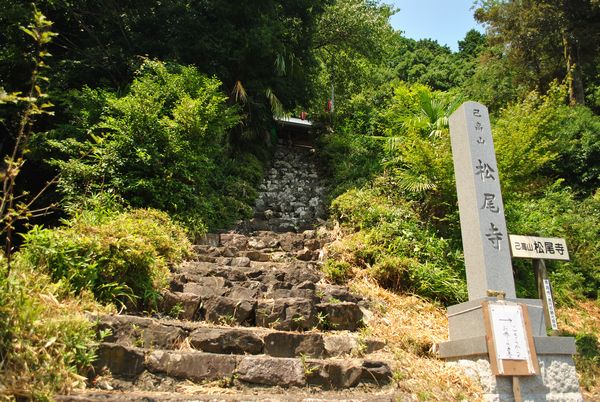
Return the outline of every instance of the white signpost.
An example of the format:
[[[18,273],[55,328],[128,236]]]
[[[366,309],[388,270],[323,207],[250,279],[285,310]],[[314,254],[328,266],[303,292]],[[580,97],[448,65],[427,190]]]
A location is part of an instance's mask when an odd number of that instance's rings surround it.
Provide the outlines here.
[[[490,309],[491,321],[493,332],[493,337],[496,348],[497,358],[503,360],[528,360],[528,346],[525,331],[525,326],[522,311],[518,305],[505,305],[491,304]]]

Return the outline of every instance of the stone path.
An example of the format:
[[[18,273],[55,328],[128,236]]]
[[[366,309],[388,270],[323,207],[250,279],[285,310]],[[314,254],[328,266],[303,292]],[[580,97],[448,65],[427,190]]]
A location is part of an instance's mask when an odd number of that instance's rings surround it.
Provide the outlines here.
[[[331,240],[326,230],[307,230],[300,232],[250,231],[252,226],[281,230],[289,225],[299,229],[302,215],[309,224],[317,217],[320,201],[314,208],[289,210],[288,205],[299,202],[296,196],[284,197],[287,201],[278,203],[276,214],[265,216],[273,188],[283,188],[277,181],[293,180],[288,174],[276,175],[271,171],[258,204],[264,210],[244,228],[247,234],[235,232],[207,235],[203,244],[195,246],[195,258],[178,266],[172,274],[169,290],[164,292],[159,315],[151,317],[121,315],[93,317],[99,331],[107,334],[99,350],[97,388],[59,399],[66,401],[131,400],[315,401],[336,400],[390,400],[392,373],[388,364],[373,357],[386,343],[360,335],[369,305],[346,288],[325,283],[320,272],[323,246]],[[296,158],[290,157],[297,151],[281,148],[278,153],[295,162],[282,167],[284,171],[297,169],[295,175],[307,174],[306,151]],[[302,188],[304,200],[320,199],[321,195],[314,192],[317,178],[310,178],[312,189]]]

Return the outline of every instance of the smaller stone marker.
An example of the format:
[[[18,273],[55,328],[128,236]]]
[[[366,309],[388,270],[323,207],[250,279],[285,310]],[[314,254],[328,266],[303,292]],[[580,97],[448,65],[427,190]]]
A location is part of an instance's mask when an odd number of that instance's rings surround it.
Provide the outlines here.
[[[507,298],[515,298],[516,294],[512,269],[509,241],[505,219],[496,159],[491,132],[491,127],[487,108],[482,104],[474,102],[467,102],[451,115],[449,122],[459,208],[461,229],[466,270],[469,301],[484,298],[489,290],[505,292]]]

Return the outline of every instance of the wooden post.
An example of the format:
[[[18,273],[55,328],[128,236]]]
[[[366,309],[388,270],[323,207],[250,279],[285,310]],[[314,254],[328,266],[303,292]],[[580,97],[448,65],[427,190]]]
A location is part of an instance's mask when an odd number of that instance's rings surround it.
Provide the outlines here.
[[[512,377],[513,389],[513,393],[515,401],[516,402],[523,402],[522,394],[521,389],[520,383],[520,379],[517,375]]]
[[[553,299],[551,293],[547,271],[544,259],[533,259],[532,262],[534,270],[536,283],[539,297],[542,301],[546,325],[546,328],[555,331],[558,329],[555,316]]]

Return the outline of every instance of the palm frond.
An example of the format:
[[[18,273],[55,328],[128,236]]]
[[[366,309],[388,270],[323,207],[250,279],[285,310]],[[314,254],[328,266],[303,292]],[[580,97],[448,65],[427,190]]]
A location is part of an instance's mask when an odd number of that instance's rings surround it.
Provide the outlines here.
[[[285,55],[280,53],[278,53],[275,60],[275,67],[276,71],[279,76],[284,76],[286,73],[286,66]]]
[[[245,89],[241,82],[242,81],[237,80],[235,84],[232,91],[232,95],[234,95],[235,99],[236,102],[240,102],[244,105],[247,101],[247,94]]]
[[[436,185],[431,179],[431,178],[423,174],[419,174],[412,172],[409,170],[399,170],[395,171],[396,181],[400,189],[406,191],[413,193],[423,193],[423,192],[436,189]]]
[[[286,115],[285,109],[282,103],[281,102],[274,93],[271,88],[267,88],[265,92],[265,94],[270,103],[272,112],[274,117],[279,118],[285,117]]]

